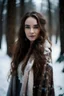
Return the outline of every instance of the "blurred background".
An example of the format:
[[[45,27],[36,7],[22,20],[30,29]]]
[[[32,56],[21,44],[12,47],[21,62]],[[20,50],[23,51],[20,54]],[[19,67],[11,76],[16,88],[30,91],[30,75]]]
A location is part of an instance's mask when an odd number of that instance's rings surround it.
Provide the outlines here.
[[[47,33],[52,43],[52,63],[54,63],[50,65],[53,67],[54,86],[55,88],[55,96],[64,96],[64,84],[63,86],[64,82],[63,83],[64,79],[64,0],[0,0],[0,96],[6,96],[6,94],[9,82],[7,81],[7,77],[9,72],[11,59],[12,57],[12,51],[14,43],[17,39],[18,29],[19,31],[21,17],[27,12],[30,11],[35,11],[40,12],[43,16],[44,14],[44,18],[45,18],[47,23],[46,26]]]

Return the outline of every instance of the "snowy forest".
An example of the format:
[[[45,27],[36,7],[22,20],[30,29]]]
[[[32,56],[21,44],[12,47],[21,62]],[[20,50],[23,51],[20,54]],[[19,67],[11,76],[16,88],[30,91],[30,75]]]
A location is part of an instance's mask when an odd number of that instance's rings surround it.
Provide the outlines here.
[[[46,28],[48,36],[52,43],[52,65],[50,66],[53,66],[53,71],[55,91],[55,96],[64,96],[64,87],[63,83],[64,85],[63,79],[64,81],[64,0],[0,0],[0,74],[1,72],[0,79],[0,96],[6,96],[6,94],[9,82],[7,81],[7,77],[9,72],[11,59],[12,57],[12,52],[14,43],[17,39],[17,35],[19,30],[20,25],[20,21],[22,17],[26,12],[31,11],[35,11],[39,12],[43,15],[46,20]]]

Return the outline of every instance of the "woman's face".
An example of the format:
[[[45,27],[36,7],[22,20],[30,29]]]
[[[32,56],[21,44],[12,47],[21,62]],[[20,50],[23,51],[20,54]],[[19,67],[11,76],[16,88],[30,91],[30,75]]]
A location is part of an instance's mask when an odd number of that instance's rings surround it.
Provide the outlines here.
[[[38,37],[40,32],[40,29],[36,19],[32,17],[28,17],[25,22],[25,34],[28,40],[31,42],[35,41]]]

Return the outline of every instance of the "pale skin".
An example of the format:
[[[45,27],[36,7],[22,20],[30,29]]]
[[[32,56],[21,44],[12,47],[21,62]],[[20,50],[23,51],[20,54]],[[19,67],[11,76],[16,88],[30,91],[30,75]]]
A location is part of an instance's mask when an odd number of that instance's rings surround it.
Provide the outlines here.
[[[40,31],[40,29],[36,19],[32,17],[28,17],[25,22],[25,34],[27,38],[31,43],[37,39],[39,35]]]

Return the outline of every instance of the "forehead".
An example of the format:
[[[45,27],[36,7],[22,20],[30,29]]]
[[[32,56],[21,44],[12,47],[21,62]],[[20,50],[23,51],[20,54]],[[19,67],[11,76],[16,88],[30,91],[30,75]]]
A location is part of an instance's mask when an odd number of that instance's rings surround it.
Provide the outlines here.
[[[36,19],[33,17],[29,17],[25,20],[25,24],[33,25],[38,24]]]

